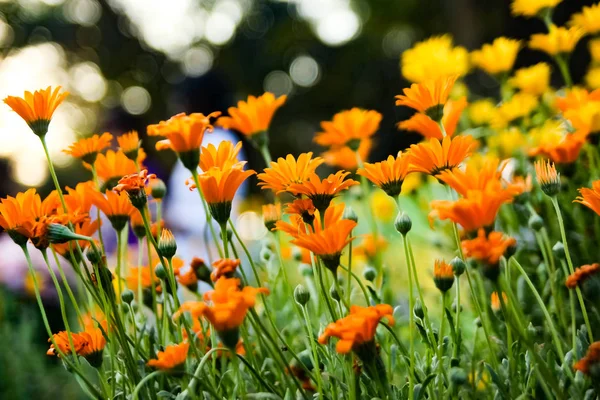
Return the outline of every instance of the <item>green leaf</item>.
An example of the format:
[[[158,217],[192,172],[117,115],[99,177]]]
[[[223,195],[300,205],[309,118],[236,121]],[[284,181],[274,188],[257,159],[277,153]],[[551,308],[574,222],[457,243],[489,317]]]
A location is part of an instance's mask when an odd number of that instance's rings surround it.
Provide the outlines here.
[[[426,389],[429,383],[433,380],[436,375],[434,374],[430,374],[432,375],[427,376],[423,383],[415,385],[413,399],[416,400],[420,400]]]

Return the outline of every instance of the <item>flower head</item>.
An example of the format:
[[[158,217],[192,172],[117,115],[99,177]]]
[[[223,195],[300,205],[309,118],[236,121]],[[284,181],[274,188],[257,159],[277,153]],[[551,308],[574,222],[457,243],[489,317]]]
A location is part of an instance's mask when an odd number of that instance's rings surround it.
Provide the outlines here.
[[[236,107],[230,107],[228,110],[229,116],[223,116],[217,120],[217,125],[227,129],[233,129],[243,134],[243,135],[252,137],[260,133],[268,131],[271,121],[276,111],[285,103],[287,96],[284,95],[277,98],[273,93],[267,92],[262,95],[257,97],[249,95],[247,101],[239,101]]]
[[[158,351],[156,359],[152,359],[147,362],[147,366],[161,370],[170,370],[177,369],[185,363],[190,345],[189,343],[179,343],[181,344],[169,345],[165,347],[164,351]]]
[[[358,167],[358,159],[363,160],[368,159],[372,146],[372,141],[369,137],[361,140],[357,150],[355,150],[348,146],[334,147],[322,153],[322,156],[325,161],[325,163],[333,167],[346,170],[356,170]]]
[[[348,145],[349,147],[357,149],[361,140],[368,138],[374,135],[378,128],[383,116],[379,112],[372,110],[365,110],[358,108],[352,108],[351,110],[343,111],[334,115],[333,120],[321,122],[321,127],[323,131],[316,134],[314,141],[322,146],[329,147],[339,147]]]
[[[529,67],[518,69],[515,73],[513,77],[508,80],[509,84],[525,93],[527,93],[535,96],[539,96],[546,92],[549,88],[551,71],[550,67],[547,63],[541,62]]]
[[[479,50],[471,52],[471,59],[473,64],[491,75],[495,75],[507,72],[511,70],[517,57],[517,54],[521,46],[521,42],[519,40],[511,39],[504,37],[500,37],[495,39],[492,44],[486,44]]]
[[[112,150],[108,150],[105,154],[98,154],[94,163],[97,175],[103,181],[102,190],[111,190],[123,176],[134,174],[138,172],[137,168],[134,161],[130,159],[120,150],[116,152]]]
[[[572,26],[578,27],[584,31],[588,34],[595,34],[600,32],[600,4],[594,4],[590,6],[584,6],[580,13],[573,14],[569,23]]]
[[[349,174],[349,172],[339,171],[334,174],[330,174],[327,178],[322,179],[315,173],[309,176],[305,182],[291,184],[286,190],[296,196],[304,195],[311,199],[315,207],[322,212],[328,207],[332,200],[342,192],[352,186],[360,184],[356,181],[351,179],[345,179]]]
[[[565,284],[568,289],[573,289],[581,285],[585,281],[591,277],[596,275],[600,270],[600,264],[594,263],[595,264],[590,264],[579,267],[575,270],[573,274],[569,275],[566,279]]]
[[[377,304],[379,305],[369,307],[351,306],[349,315],[328,325],[323,333],[319,338],[319,343],[323,344],[327,343],[330,337],[335,337],[339,338],[336,347],[336,351],[341,354],[345,354],[353,350],[357,350],[357,347],[365,343],[372,342],[375,336],[377,325],[385,317],[390,325],[394,325],[393,311],[392,306],[385,304]]]
[[[52,339],[48,339],[48,343],[54,341],[50,346],[46,354],[52,356],[60,356],[60,352],[66,355],[70,355],[74,350],[78,354],[83,351],[88,345],[86,338],[77,333],[71,332],[70,334],[66,331],[62,331],[53,335]],[[73,347],[71,347],[70,340],[73,342]],[[54,342],[57,346],[55,348]],[[71,336],[71,339],[68,337]]]
[[[514,0],[511,5],[512,15],[519,15],[527,17],[532,17],[539,16],[542,11],[553,8],[563,0]]]
[[[595,180],[597,181],[592,182],[592,188],[582,188],[578,189],[580,195],[574,201],[582,204],[586,206],[591,209],[599,215],[600,215],[600,180]]]
[[[496,128],[503,128],[513,122],[517,122],[529,116],[534,111],[538,104],[538,99],[533,95],[523,92],[515,94],[508,100],[501,103],[497,110],[497,112],[492,121],[492,126]]]
[[[242,147],[242,142],[238,142],[235,146],[232,142],[224,140],[219,143],[218,147],[216,147],[211,143],[201,149],[199,165],[201,169],[205,172],[214,167],[221,169],[229,168],[235,165],[239,162],[238,157],[240,151]]]
[[[430,80],[419,83],[412,84],[410,88],[405,88],[402,92],[405,94],[396,96],[396,105],[399,106],[403,105],[414,109],[429,116],[433,121],[440,121],[443,115],[443,108],[448,99],[451,90],[458,76],[454,75],[446,78],[440,78],[436,80]]]
[[[300,216],[305,223],[312,224],[314,217],[316,209],[311,199],[296,199],[292,202],[288,204],[285,210],[285,214],[294,214]]]
[[[501,309],[501,304],[500,298],[497,291],[493,291],[490,297],[490,303],[491,307],[494,312],[499,312]],[[505,305],[508,301],[508,298],[506,294],[507,293],[502,292],[502,301]]]
[[[437,288],[443,293],[447,292],[453,285],[454,281],[454,274],[452,265],[448,263],[443,260],[435,260],[434,267],[434,282]]]
[[[103,350],[107,343],[101,328],[90,327],[79,334],[87,344],[81,350],[77,352],[80,356],[84,357],[91,365],[97,368],[101,366],[103,360],[102,356]]]
[[[493,120],[494,120],[496,112],[496,104],[492,101],[488,99],[484,99],[473,102],[469,106],[468,111],[468,115],[472,123],[477,126],[484,125],[490,125]]]
[[[281,203],[271,204],[263,205],[262,208],[263,221],[266,228],[271,232],[275,227],[276,222],[281,219]]]
[[[401,66],[402,74],[407,80],[418,83],[433,79],[445,78],[451,76],[463,76],[469,71],[468,57],[468,53],[466,49],[462,47],[454,47],[451,36],[447,35],[442,36],[433,37],[418,43],[412,48],[405,51],[402,55]]]
[[[407,120],[398,123],[397,128],[417,132],[426,138],[436,138],[441,140],[444,135],[441,130],[439,125],[425,114],[416,113]],[[455,132],[461,115],[467,104],[466,98],[464,96],[456,100],[448,100],[443,108],[443,115],[440,123],[444,126],[445,135],[453,136]]]
[[[43,90],[38,90],[33,93],[25,90],[24,98],[9,96],[4,99],[4,102],[26,122],[34,133],[41,138],[45,136],[48,130],[48,126],[57,107],[62,103],[69,93],[65,92],[60,93],[61,87],[59,86],[53,89],[50,86]]]
[[[312,158],[313,154],[312,152],[300,154],[297,159],[288,153],[285,159],[280,157],[276,162],[271,162],[270,167],[265,169],[263,173],[258,174],[259,184],[263,189],[269,189],[277,193],[285,192],[291,184],[301,184],[307,180],[324,161],[321,157]]]
[[[373,164],[365,163],[363,168],[360,168],[356,174],[363,176],[383,190],[391,197],[397,197],[401,191],[403,181],[409,171],[409,164],[412,158],[407,154],[400,153],[396,158],[390,155],[386,160]]]
[[[115,192],[126,192],[130,199],[132,204],[138,209],[140,209],[144,207],[147,201],[146,186],[149,180],[156,179],[156,174],[148,174],[147,169],[144,169],[138,173],[127,175],[120,179],[114,189]]]
[[[512,246],[516,245],[516,239],[509,237],[507,237],[501,232],[492,231],[487,235],[484,229],[479,229],[476,238],[462,241],[461,244],[465,257],[472,258],[489,266],[497,266],[501,256]]]
[[[559,164],[566,164],[575,162],[579,157],[580,152],[586,142],[589,133],[584,130],[579,130],[573,133],[568,133],[562,126],[553,132],[552,130],[539,129],[541,136],[537,145],[529,150],[529,156],[541,155],[548,158],[553,162]],[[533,129],[529,135],[535,138],[535,133]],[[553,121],[547,121],[545,125],[551,124]]]
[[[105,149],[110,146],[113,137],[110,133],[106,132],[101,135],[94,135],[91,137],[81,139],[74,143],[65,150],[63,152],[72,156],[80,159],[89,164],[93,164],[98,154]]]
[[[548,160],[547,159],[545,163],[543,160],[539,160],[534,163],[537,179],[544,193],[549,196],[553,196],[557,194],[560,190],[561,183],[560,180],[560,174],[556,170],[555,165]]]
[[[132,160],[137,160],[140,147],[141,147],[141,141],[137,131],[132,130],[117,137],[117,141],[120,149],[126,156]]]
[[[109,191],[106,194],[106,198],[101,192],[92,192],[92,202],[97,207],[108,217],[113,227],[117,231],[121,231],[126,225],[131,215],[132,215],[137,211],[132,204],[126,192],[117,193]]]
[[[237,269],[241,263],[239,259],[227,259],[223,258],[217,260],[212,264],[213,268],[211,275],[211,279],[214,283],[222,277],[229,278],[233,278]]]
[[[24,192],[18,193],[15,197],[9,196],[0,200],[0,225],[11,237],[17,244],[25,244],[29,238],[33,236],[34,222],[32,216],[33,204],[39,200],[39,196],[33,187]]]
[[[567,54],[572,52],[578,42],[584,34],[584,31],[580,28],[575,26],[575,27],[568,28],[551,25],[548,34],[535,34],[531,36],[529,43],[529,48],[542,51],[552,56],[555,56],[559,54]]]
[[[459,165],[475,150],[478,142],[470,135],[452,137],[445,136],[441,141],[433,138],[421,143],[411,145],[408,155],[410,159],[410,172],[421,172],[435,176],[440,172],[447,169],[453,169]]]
[[[585,356],[577,362],[575,364],[573,368],[593,378],[593,379],[597,379],[600,374],[598,368],[600,361],[600,340],[599,342],[595,342],[590,345]]]

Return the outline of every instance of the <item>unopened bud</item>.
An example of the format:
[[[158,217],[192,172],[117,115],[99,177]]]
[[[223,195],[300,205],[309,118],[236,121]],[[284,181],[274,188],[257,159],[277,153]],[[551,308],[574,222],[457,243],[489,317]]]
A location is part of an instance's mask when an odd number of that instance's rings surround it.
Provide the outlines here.
[[[164,182],[160,179],[157,178],[155,179],[150,180],[149,184],[150,192],[151,196],[155,199],[161,199],[165,197],[167,192],[167,188]]]
[[[463,274],[465,272],[466,266],[463,260],[458,257],[456,257],[450,261],[450,265],[452,266],[453,270],[455,276],[459,276]]]
[[[155,269],[155,273],[158,278],[162,280],[165,280],[167,277],[167,272],[165,268],[162,264],[158,264]]]
[[[343,217],[342,218],[347,220],[351,220],[355,222],[358,222],[358,217],[356,213],[351,206],[346,206],[343,213]]]
[[[412,226],[412,222],[410,218],[406,213],[402,212],[397,215],[397,216],[394,223],[396,230],[404,236],[405,235],[411,230]]]
[[[310,292],[303,286],[304,285],[298,284],[294,290],[294,298],[297,303],[302,306],[306,305],[310,299]]]
[[[86,257],[90,263],[94,264],[94,265],[98,264],[102,261],[103,257],[102,251],[97,247],[96,246],[92,246],[90,247],[89,247],[86,253]]]
[[[413,311],[414,315],[419,318],[422,319],[424,318],[424,313],[422,305],[419,299],[417,299],[414,306]]]
[[[373,282],[377,276],[377,272],[374,267],[368,266],[363,270],[363,277],[367,280],[371,282]]]
[[[161,232],[161,236],[159,240],[158,247],[158,251],[160,255],[170,260],[175,254],[177,250],[177,245],[174,237],[172,233],[169,229],[163,229]]]
[[[542,229],[544,225],[544,222],[542,218],[537,214],[533,214],[529,219],[528,224],[531,229],[535,231],[538,231]]]
[[[129,290],[130,289],[126,289],[121,293],[121,297],[122,301],[128,304],[130,304],[133,300],[134,299],[134,295],[133,291]]]
[[[565,250],[564,246],[562,242],[558,241],[553,247],[552,249],[554,256],[560,259],[564,259],[565,257]]]
[[[331,298],[337,301],[341,300],[340,299],[340,294],[337,289],[334,283],[330,288],[330,290],[329,290]]]

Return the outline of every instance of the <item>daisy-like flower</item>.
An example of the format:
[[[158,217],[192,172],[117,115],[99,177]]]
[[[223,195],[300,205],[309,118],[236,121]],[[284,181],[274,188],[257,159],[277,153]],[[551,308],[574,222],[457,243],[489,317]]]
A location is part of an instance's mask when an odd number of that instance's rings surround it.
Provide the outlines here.
[[[345,179],[349,174],[349,172],[339,171],[334,174],[330,174],[327,178],[322,179],[315,173],[309,176],[305,182],[292,184],[288,187],[287,191],[295,195],[305,195],[312,201],[317,210],[324,212],[329,206],[332,200],[339,195],[342,191],[347,189],[352,186],[360,184],[356,181],[351,179]]]
[[[185,287],[192,292],[196,292],[198,288],[198,277],[193,269],[189,268],[184,274],[180,272],[177,276],[177,282]]]
[[[369,138],[375,134],[379,127],[382,117],[379,112],[372,110],[365,110],[358,108],[352,108],[351,110],[343,111],[335,114],[332,120],[321,122],[321,127],[323,131],[316,134],[314,141],[318,144],[325,147],[336,147],[347,146],[356,151],[360,144],[361,140]]]
[[[386,160],[376,163],[365,163],[363,168],[358,170],[356,174],[363,176],[383,190],[390,196],[396,198],[400,193],[402,188],[402,184],[409,170],[411,158],[406,154],[399,153],[396,158],[390,155]]]
[[[239,259],[219,259],[212,263],[213,269],[211,275],[211,279],[214,283],[222,277],[229,278],[233,278],[237,269],[241,263]]]
[[[266,228],[271,232],[275,227],[276,222],[281,219],[281,202],[276,204],[271,204],[263,205],[262,208],[263,222]]]
[[[548,158],[553,162],[559,164],[567,164],[575,162],[579,157],[580,152],[587,140],[589,133],[581,129],[573,133],[568,133],[564,129],[557,132],[554,136],[550,135],[543,137],[538,145],[529,150],[529,156],[541,155]],[[529,135],[533,137],[532,131]]]
[[[575,27],[568,28],[551,25],[548,34],[533,34],[530,39],[529,46],[531,49],[543,51],[549,55],[554,56],[561,54],[568,54],[572,52],[576,45],[583,36],[585,32],[580,28],[575,26]]]
[[[425,114],[417,113],[407,120],[399,122],[396,126],[400,129],[417,132],[426,138],[436,138],[441,140],[444,135],[439,125]],[[448,100],[444,106],[441,123],[444,127],[445,135],[453,136],[456,130],[462,111],[466,108],[467,104],[466,98],[464,96],[456,100]]]
[[[105,154],[98,154],[96,159],[94,165],[98,178],[102,180],[102,190],[111,190],[123,176],[134,174],[138,172],[134,161],[130,159],[121,151],[108,150]]]
[[[225,169],[231,167],[239,162],[238,157],[240,151],[242,147],[242,141],[238,142],[235,146],[232,142],[223,140],[219,144],[217,148],[211,143],[201,149],[199,165],[201,169],[205,172],[214,167],[221,169]]]
[[[0,200],[0,226],[6,231],[16,244],[20,245],[24,245],[29,238],[33,236],[34,224],[32,213],[34,203],[38,201],[39,196],[33,187],[24,192],[18,193],[15,197],[9,196]]]
[[[253,96],[249,96],[247,101],[239,101],[236,107],[227,108],[229,116],[220,117],[217,121],[217,125],[226,129],[232,129],[254,140],[259,146],[266,145],[267,133],[272,119],[275,113],[285,102],[287,98],[285,95],[276,98],[273,93],[267,92],[262,95],[257,97]]]
[[[547,195],[551,197],[556,195],[560,190],[561,183],[560,180],[560,175],[557,171],[554,164],[547,160],[544,162],[543,160],[539,160],[534,163],[534,165],[537,179],[543,192]]]
[[[311,199],[307,198],[308,199],[296,199],[292,202],[287,204],[285,211],[286,214],[297,215],[301,217],[302,221],[308,224],[313,224],[316,209]]]
[[[588,279],[596,275],[600,270],[600,264],[594,263],[595,264],[590,264],[579,267],[575,270],[573,274],[569,275],[566,279],[565,284],[568,289],[573,289],[582,284]]]
[[[89,164],[93,164],[96,159],[97,155],[105,149],[110,146],[113,137],[110,133],[106,132],[101,135],[94,135],[91,137],[81,139],[74,143],[66,149],[62,151]]]
[[[132,160],[136,161],[138,157],[139,150],[141,146],[141,141],[137,131],[133,130],[121,135],[117,137],[117,141],[120,149],[126,156]]]
[[[418,43],[412,48],[407,50],[402,54],[401,65],[402,74],[408,81],[419,83],[427,80],[445,78],[451,76],[463,76],[469,71],[468,53],[465,48],[453,46],[452,39],[448,34],[443,36],[433,37]]]
[[[496,112],[496,104],[492,100],[486,99],[482,99],[474,102],[469,105],[468,112],[468,116],[473,125],[478,126],[490,125],[493,120],[494,120]]]
[[[385,238],[380,235],[368,234],[362,236],[362,240],[360,244],[352,249],[357,255],[362,256],[372,262],[377,256],[383,252],[388,248],[389,244]]]
[[[452,138],[448,136],[444,137],[441,141],[433,138],[421,143],[411,145],[408,155],[410,162],[409,172],[422,172],[434,176],[447,169],[453,169],[459,165],[474,151],[479,143],[470,135],[463,136],[457,136]]]
[[[213,128],[211,124],[211,119],[219,116],[221,112],[214,112],[207,115],[200,113],[194,113],[187,115],[184,113],[177,114],[166,121],[162,121],[157,124],[149,125],[147,129],[148,135],[165,137],[167,138],[156,143],[156,150],[165,150],[169,149],[175,151],[185,167],[191,171],[196,171],[199,161],[200,149],[204,136],[205,132],[212,132]]]
[[[185,342],[179,344],[169,345],[165,347],[164,351],[158,351],[156,359],[152,359],[147,362],[146,366],[160,370],[178,370],[185,364],[190,344]]]
[[[58,333],[53,335],[52,340],[48,338],[48,342],[54,341],[58,349],[52,343],[46,354],[50,356],[60,356],[60,354],[68,355],[72,354],[73,350],[78,354],[82,352],[88,345],[87,338],[77,333],[73,332],[70,333],[71,339],[73,343],[73,349],[71,346],[69,337],[69,333],[66,331],[61,331]]]
[[[285,159],[281,157],[275,162],[271,162],[269,168],[265,168],[264,172],[257,175],[257,177],[260,181],[258,185],[265,189],[269,189],[278,194],[286,191],[291,184],[301,184],[307,180],[324,161],[321,157],[312,158],[313,154],[312,152],[300,154],[297,159],[289,153]]]
[[[93,367],[98,368],[102,365],[103,359],[103,350],[107,342],[100,328],[89,328],[78,334],[88,344],[76,353],[81,356],[84,357]]]
[[[29,126],[33,133],[43,139],[47,133],[50,122],[57,107],[62,103],[69,93],[67,91],[60,93],[62,87],[59,86],[53,89],[49,86],[44,90],[38,90],[34,92],[25,91],[23,99],[22,97],[8,96],[3,101],[24,120]]]
[[[524,92],[520,92],[512,96],[509,100],[502,102],[498,108],[491,125],[495,128],[504,128],[513,123],[517,123],[531,114],[538,105],[538,100],[536,96]]]
[[[458,76],[454,75],[449,77],[426,81],[422,83],[412,84],[410,88],[405,88],[403,91],[404,95],[396,95],[396,106],[406,106],[414,109],[421,113],[425,114],[435,121],[440,121],[443,115],[443,108],[448,99],[451,90]]]
[[[240,185],[249,177],[256,173],[252,170],[243,170],[244,162],[241,162],[229,168],[221,169],[214,167],[202,174],[198,177],[200,186],[205,199],[209,206],[212,216],[218,223],[222,225],[226,223],[230,216],[233,199]],[[191,185],[190,190],[194,189],[196,185]]]
[[[140,210],[144,207],[147,202],[146,186],[149,180],[156,179],[156,174],[149,174],[146,168],[137,173],[127,175],[121,178],[113,190],[118,193],[122,192],[126,192],[130,199],[133,206]]]
[[[451,265],[443,260],[437,259],[439,260],[435,260],[434,265],[433,277],[434,283],[439,290],[443,293],[447,292],[453,285],[454,281],[454,274],[452,265]]]
[[[513,15],[520,16],[531,17],[540,16],[543,11],[548,10],[553,8],[563,0],[514,0],[511,5],[511,10]]]
[[[572,26],[578,27],[583,30],[588,34],[594,34],[600,32],[600,4],[596,4],[589,6],[584,6],[580,13],[573,14],[569,23]]]
[[[490,300],[490,305],[493,311],[497,312],[501,311],[501,304],[498,292],[495,291],[491,293]],[[507,293],[502,292],[502,299],[505,305],[506,304],[508,303],[508,298],[506,294]]]
[[[109,191],[106,194],[106,198],[101,192],[92,192],[92,202],[97,207],[107,216],[113,227],[118,233],[126,226],[129,219],[137,210],[132,204],[126,192],[117,193]]]
[[[540,96],[546,92],[549,88],[551,71],[550,67],[547,63],[541,62],[529,67],[518,69],[515,73],[513,77],[508,80],[509,84],[523,92],[536,96]]]
[[[508,72],[512,69],[517,56],[517,54],[521,46],[521,41],[504,37],[499,37],[494,40],[492,44],[486,44],[479,50],[471,52],[471,60],[474,65],[491,75],[497,75]]]
[[[600,215],[600,180],[595,180],[597,181],[592,182],[592,188],[582,188],[578,189],[580,195],[573,201],[584,205]]]
[[[516,239],[506,236],[501,232],[493,231],[486,235],[485,229],[479,229],[476,238],[462,241],[461,244],[465,257],[474,259],[482,263],[484,275],[490,279],[496,281],[500,271],[498,265],[500,258],[506,253],[508,249],[516,245]]]
[[[350,170],[355,171],[358,167],[358,159],[363,160],[368,160],[372,145],[372,140],[368,138],[361,140],[357,150],[353,150],[350,146],[334,147],[322,153],[322,156],[326,164],[339,169]]]
[[[369,307],[351,306],[349,315],[328,325],[318,340],[320,344],[326,344],[331,336],[339,338],[336,347],[336,351],[341,354],[346,354],[354,350],[361,359],[367,354],[363,354],[370,349],[374,349],[374,342],[377,326],[381,320],[385,318],[391,326],[395,323],[393,316],[393,310],[391,306],[386,304],[380,304]]]
[[[600,379],[600,372],[597,370],[600,365],[600,341],[592,343],[589,347],[586,354],[583,358],[576,362],[573,368],[579,371],[595,380]]]

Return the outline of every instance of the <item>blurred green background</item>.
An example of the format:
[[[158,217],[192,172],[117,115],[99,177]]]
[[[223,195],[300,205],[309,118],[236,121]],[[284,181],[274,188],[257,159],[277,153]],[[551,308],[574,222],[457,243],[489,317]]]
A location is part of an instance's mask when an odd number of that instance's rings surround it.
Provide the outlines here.
[[[223,111],[248,95],[268,91],[289,96],[287,103],[277,114],[271,128],[271,151],[274,157],[318,149],[311,143],[320,121],[330,119],[336,112],[356,106],[380,111],[384,116],[370,159],[376,161],[419,140],[416,134],[396,131],[395,124],[409,116],[408,109],[395,107],[393,97],[409,84],[400,75],[399,63],[401,52],[429,36],[450,33],[456,44],[473,50],[501,35],[527,40],[530,34],[544,30],[542,21],[511,17],[508,0],[311,0],[280,1],[234,0],[0,0],[0,96],[15,95],[51,85],[60,85],[73,94],[58,110],[47,138],[58,167],[61,182],[69,186],[88,178],[85,171],[60,151],[79,137],[107,131],[117,135],[135,128],[144,136],[146,126],[180,112],[202,112]],[[23,293],[9,294],[3,288],[0,298],[0,398],[76,398],[77,388],[56,360],[45,357],[46,342],[32,299]],[[0,108],[0,197],[34,186],[46,194],[51,188],[42,148],[23,122],[3,104]],[[155,154],[152,141],[145,142],[150,170],[166,179],[175,160],[171,153]],[[475,96],[494,96],[497,92],[497,83],[481,72],[473,72],[465,78]],[[581,80],[589,61],[585,40],[580,42],[570,64],[577,83]],[[565,0],[556,8],[555,23],[564,24],[572,13],[593,1]],[[516,67],[548,59],[544,54],[522,49]],[[248,147],[250,168],[263,169],[261,158]],[[0,281],[11,260],[0,261]],[[61,329],[57,319],[52,326]]]

